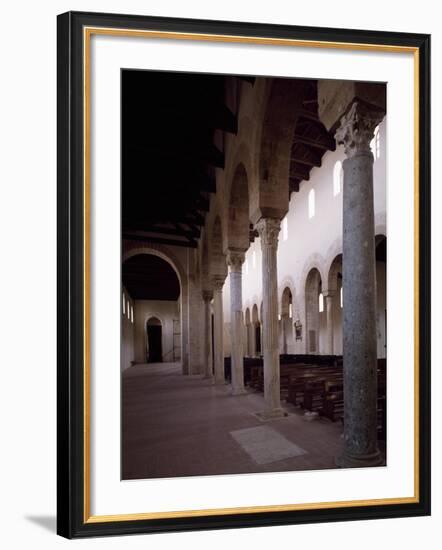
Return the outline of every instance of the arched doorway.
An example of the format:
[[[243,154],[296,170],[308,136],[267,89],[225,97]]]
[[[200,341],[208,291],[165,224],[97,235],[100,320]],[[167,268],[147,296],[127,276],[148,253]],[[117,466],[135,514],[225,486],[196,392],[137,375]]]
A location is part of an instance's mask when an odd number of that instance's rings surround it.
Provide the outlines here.
[[[162,344],[162,325],[160,320],[156,317],[152,317],[146,322],[147,344],[147,363],[157,363],[163,361]]]
[[[328,295],[326,299],[327,317],[327,354],[341,355],[343,352],[343,282],[342,275],[343,271],[342,260],[342,253],[336,255],[331,264],[328,275]]]
[[[251,309],[247,308],[245,314],[245,328],[244,349],[245,355],[249,357],[252,355],[251,344],[250,329],[251,331],[251,321],[250,310]]]
[[[134,354],[136,363],[153,362],[163,362],[168,363],[180,361],[182,357],[181,327],[183,318],[182,307],[181,279],[171,261],[153,251],[151,253],[136,250],[134,254],[124,259],[122,266],[122,276],[124,287],[134,302],[135,317],[134,330]]]
[[[309,272],[306,280],[305,289],[306,330],[307,346],[306,352],[309,354],[320,354],[320,339],[321,321],[325,321],[324,316],[324,308],[322,290],[322,280],[318,269],[312,268]]]
[[[282,340],[281,345],[282,349],[281,350],[283,354],[293,353],[293,347],[294,343],[293,338],[293,325],[292,321],[293,313],[293,298],[292,293],[289,287],[285,287],[282,295],[281,306],[281,320],[280,324],[281,328],[281,338]]]

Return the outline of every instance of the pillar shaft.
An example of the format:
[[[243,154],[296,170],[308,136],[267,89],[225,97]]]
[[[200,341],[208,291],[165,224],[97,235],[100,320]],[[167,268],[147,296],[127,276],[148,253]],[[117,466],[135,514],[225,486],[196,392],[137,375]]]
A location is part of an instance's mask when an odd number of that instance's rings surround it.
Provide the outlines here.
[[[261,240],[262,256],[262,280],[263,302],[263,340],[262,338],[264,361],[264,396],[266,404],[265,416],[279,416],[283,414],[280,403],[280,367],[278,333],[278,304],[277,281],[277,256],[278,236],[280,228],[280,220],[269,218],[262,218],[256,225]]]
[[[333,305],[334,295],[330,292],[324,295],[326,303],[326,318],[327,328],[326,326],[327,334],[327,349],[326,353],[330,355],[334,355],[334,341],[333,318]]]
[[[371,110],[364,104],[354,102],[347,114],[342,119],[336,135],[337,142],[344,145],[347,157],[343,164],[344,172],[343,202],[343,332],[344,390],[344,448],[343,455],[337,459],[337,464],[344,467],[377,465],[381,462],[380,455],[377,444],[377,365],[375,253],[373,186],[373,157],[369,146],[375,128],[382,118],[379,112]]]
[[[244,252],[228,251],[227,261],[229,266],[230,278],[230,303],[231,309],[230,314],[231,320],[230,324],[231,330],[231,360],[232,394],[241,394],[245,392],[244,387],[244,375],[243,358],[244,354],[242,338],[243,333],[242,302],[242,265],[244,261]]]
[[[203,291],[204,309],[204,377],[209,379],[213,379],[213,366],[212,341],[211,318],[211,301],[213,297],[213,291]]]
[[[216,281],[214,284],[213,298],[214,320],[214,360],[215,382],[217,384],[225,384],[224,363],[224,357],[223,326],[223,307],[222,290],[224,281]]]
[[[188,318],[188,289],[186,284],[183,288],[181,303],[181,309],[180,313],[181,319],[181,355],[182,375],[189,375],[189,341]]]

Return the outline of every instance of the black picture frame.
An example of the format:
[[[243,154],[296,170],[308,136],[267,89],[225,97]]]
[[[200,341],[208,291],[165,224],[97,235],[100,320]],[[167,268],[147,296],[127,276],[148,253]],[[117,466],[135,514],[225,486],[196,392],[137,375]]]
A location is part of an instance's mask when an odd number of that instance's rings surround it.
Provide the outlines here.
[[[387,32],[169,18],[97,13],[69,12],[58,16],[57,61],[57,119],[58,143],[57,147],[58,211],[57,234],[57,312],[58,316],[57,333],[57,456],[57,533],[68,538],[147,533],[248,527],[430,515],[430,224],[430,35]],[[88,395],[84,383],[84,332],[85,314],[84,215],[84,42],[84,27],[110,27],[114,29],[135,29],[168,32],[194,33],[338,43],[398,46],[415,49],[419,64],[418,82],[419,90],[419,200],[418,205],[419,219],[418,232],[419,308],[418,312],[419,348],[419,441],[418,498],[416,502],[285,511],[151,519],[88,521],[86,512],[85,473],[84,405]]]

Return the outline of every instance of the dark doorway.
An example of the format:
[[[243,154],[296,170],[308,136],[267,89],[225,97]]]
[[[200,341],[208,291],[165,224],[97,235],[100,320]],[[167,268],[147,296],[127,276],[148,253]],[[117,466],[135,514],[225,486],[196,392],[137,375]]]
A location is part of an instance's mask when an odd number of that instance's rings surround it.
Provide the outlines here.
[[[147,323],[147,362],[152,363],[162,362],[162,329],[161,322],[156,318],[150,318]]]

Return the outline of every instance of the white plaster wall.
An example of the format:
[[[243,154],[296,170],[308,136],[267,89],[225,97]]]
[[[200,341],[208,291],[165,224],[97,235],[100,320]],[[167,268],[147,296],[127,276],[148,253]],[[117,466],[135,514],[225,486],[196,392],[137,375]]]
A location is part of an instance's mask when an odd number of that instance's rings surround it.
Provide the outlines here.
[[[135,359],[137,363],[146,363],[146,346],[147,342],[146,323],[151,317],[156,317],[161,321],[162,327],[162,342],[163,362],[169,362],[173,361],[173,349],[174,345],[173,332],[173,320],[180,320],[179,301],[167,301],[135,300],[134,337]],[[180,327],[180,322],[176,324]]]
[[[292,285],[293,303],[293,320],[299,318],[303,325],[303,340],[295,342],[290,347],[292,353],[304,353],[306,348],[305,321],[305,282],[310,268],[315,267],[320,271],[323,289],[327,287],[328,269],[336,255],[342,252],[342,190],[337,196],[333,196],[333,172],[336,161],[344,161],[345,155],[342,147],[337,147],[336,151],[326,153],[323,157],[321,167],[311,169],[310,180],[301,182],[299,193],[292,193],[287,216],[288,224],[288,239],[284,241],[281,230],[278,249],[278,286],[281,308],[281,296],[285,286]],[[259,237],[249,246],[243,268],[243,309],[250,308],[256,303],[259,309],[262,298],[261,249]],[[376,234],[386,234],[386,119],[379,126],[380,140],[380,157],[374,161],[374,199]],[[335,353],[342,353],[342,338],[341,313],[339,309],[339,297],[336,296],[334,311],[334,343]],[[378,299],[378,352],[385,354],[384,342],[385,336],[385,303]],[[326,309],[320,315],[319,352],[324,353],[326,342]],[[224,300],[225,322],[229,323],[229,277],[227,277],[223,294]],[[308,219],[308,194],[311,189],[315,189],[315,217]],[[385,274],[380,273],[379,290],[385,291]]]

